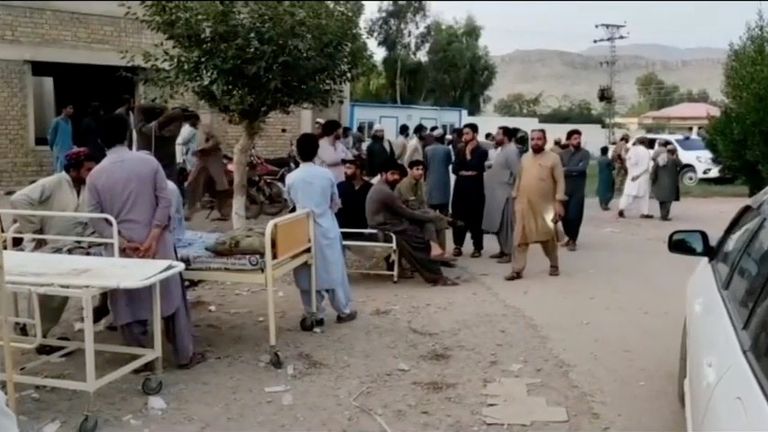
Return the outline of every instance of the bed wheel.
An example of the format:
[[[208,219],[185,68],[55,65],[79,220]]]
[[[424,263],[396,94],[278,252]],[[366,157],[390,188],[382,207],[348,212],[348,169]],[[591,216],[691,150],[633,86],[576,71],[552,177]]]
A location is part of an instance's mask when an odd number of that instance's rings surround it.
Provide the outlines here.
[[[78,428],[78,432],[95,432],[98,427],[98,419],[94,416],[86,415],[81,422]]]
[[[273,351],[270,356],[270,365],[274,367],[272,368],[278,369],[282,369],[283,365],[282,359],[277,351]]]
[[[151,396],[159,394],[163,388],[163,381],[159,378],[155,376],[146,376],[142,382],[141,387],[142,392],[146,395]]]
[[[302,331],[309,332],[313,331],[315,327],[315,319],[312,317],[306,316],[301,319],[300,323],[300,327]]]

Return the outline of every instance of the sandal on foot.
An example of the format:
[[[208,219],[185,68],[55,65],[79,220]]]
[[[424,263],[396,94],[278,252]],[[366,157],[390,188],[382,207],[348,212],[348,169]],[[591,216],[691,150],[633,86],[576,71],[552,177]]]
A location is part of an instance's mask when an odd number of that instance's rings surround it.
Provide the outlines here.
[[[523,276],[521,272],[512,272],[504,277],[504,280],[508,281],[512,281],[522,279]]]
[[[560,274],[559,267],[555,266],[551,266],[549,270],[549,276],[553,276],[554,277],[560,276]]]
[[[472,258],[478,258],[482,256],[482,255],[481,251],[477,250],[473,250],[473,251],[470,256]]]
[[[453,254],[452,252],[453,257],[459,257],[463,255],[463,252],[461,248],[456,247],[455,249],[454,247]]]
[[[187,370],[192,368],[206,361],[208,357],[204,353],[198,352],[193,354],[188,363],[181,365],[179,365],[179,369]]]
[[[336,322],[339,323],[345,323],[350,322],[355,320],[357,316],[357,311],[353,310],[348,313],[349,314],[343,315],[337,315]]]

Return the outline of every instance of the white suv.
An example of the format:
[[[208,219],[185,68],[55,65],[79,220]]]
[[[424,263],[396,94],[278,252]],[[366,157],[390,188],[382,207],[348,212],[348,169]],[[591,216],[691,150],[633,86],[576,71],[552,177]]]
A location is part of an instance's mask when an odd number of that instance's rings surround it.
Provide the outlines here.
[[[631,147],[639,138],[643,137],[653,144],[654,150],[661,145],[666,146],[670,144],[675,145],[678,151],[678,157],[683,165],[680,172],[680,182],[688,186],[695,186],[700,179],[713,180],[721,177],[721,166],[713,161],[713,155],[707,147],[705,143],[700,137],[696,136],[661,134],[646,134],[635,137],[630,143]]]
[[[688,431],[768,431],[768,403],[765,398],[768,391],[768,203],[768,188],[756,196],[738,212],[716,244],[711,246],[707,234],[701,231],[676,231],[669,235],[668,251],[678,254],[704,257],[688,282],[687,291],[686,314],[681,343],[678,393],[684,405]]]

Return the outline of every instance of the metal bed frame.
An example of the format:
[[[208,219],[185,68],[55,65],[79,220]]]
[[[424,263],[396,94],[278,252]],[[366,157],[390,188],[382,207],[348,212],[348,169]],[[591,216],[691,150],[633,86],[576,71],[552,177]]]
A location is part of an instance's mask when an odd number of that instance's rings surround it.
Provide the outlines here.
[[[342,234],[358,234],[377,235],[380,233],[386,236],[389,236],[389,240],[381,242],[362,240],[344,240],[342,244],[346,247],[359,247],[383,249],[391,251],[390,255],[394,263],[393,271],[385,270],[353,269],[347,268],[348,273],[380,274],[387,275],[392,275],[393,283],[398,283],[399,265],[399,258],[395,234],[390,232],[371,229],[340,229]]]
[[[145,394],[152,395],[160,392],[163,384],[158,375],[162,373],[162,326],[160,296],[160,281],[182,272],[184,265],[176,261],[126,258],[119,258],[119,240],[116,221],[111,216],[103,214],[7,210],[0,210],[0,215],[17,215],[95,219],[104,219],[111,223],[113,237],[109,239],[85,237],[26,234],[17,234],[18,224],[14,224],[6,235],[9,246],[13,238],[38,239],[91,243],[112,244],[115,257],[83,256],[29,252],[3,251],[0,255],[0,301],[2,305],[2,342],[5,370],[0,377],[6,384],[10,408],[16,413],[15,383],[45,386],[88,392],[90,397],[79,431],[92,432],[98,427],[98,419],[90,413],[94,391],[154,361],[156,374],[143,378],[142,389]],[[119,345],[94,343],[93,298],[110,290],[139,289],[153,287],[153,347],[142,348]],[[44,338],[42,334],[38,295],[50,295],[80,298],[83,310],[84,340],[80,342]],[[79,349],[85,351],[85,381],[48,378],[23,374],[42,364],[52,362]],[[96,352],[129,354],[137,358],[105,375],[96,377]],[[40,358],[15,369],[13,349],[33,349],[41,344],[62,347],[61,351]],[[16,294],[27,293],[31,298],[33,318],[22,318],[10,311],[11,300],[17,307]],[[33,324],[35,329],[35,337],[11,335],[11,324]],[[127,265],[131,271],[117,271]],[[143,266],[146,274],[137,273]]]

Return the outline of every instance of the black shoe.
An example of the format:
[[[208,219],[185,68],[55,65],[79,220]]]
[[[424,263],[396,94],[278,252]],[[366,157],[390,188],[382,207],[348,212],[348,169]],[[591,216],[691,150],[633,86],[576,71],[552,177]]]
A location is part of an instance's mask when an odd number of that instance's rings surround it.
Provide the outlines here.
[[[654,219],[654,216],[650,214],[645,214],[640,216],[641,219]]]
[[[92,309],[93,317],[93,323],[96,324],[100,322],[104,319],[109,316],[110,312],[108,305],[98,305]]]
[[[355,320],[357,316],[357,311],[353,310],[351,312],[345,315],[337,315],[336,323],[345,323],[350,322]]]
[[[48,345],[40,344],[35,349],[36,353],[41,356],[47,356],[52,355],[64,349],[64,347]],[[58,337],[57,340],[66,341],[71,341],[71,339],[64,337]],[[72,353],[70,352],[68,355]]]
[[[618,217],[621,218],[625,218],[625,214],[623,210],[619,210],[618,213]]]

